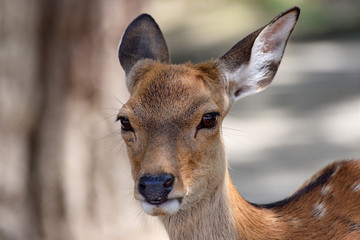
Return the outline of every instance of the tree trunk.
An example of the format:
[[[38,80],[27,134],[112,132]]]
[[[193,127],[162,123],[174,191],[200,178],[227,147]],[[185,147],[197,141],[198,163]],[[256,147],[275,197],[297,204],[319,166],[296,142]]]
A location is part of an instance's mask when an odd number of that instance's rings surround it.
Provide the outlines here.
[[[114,124],[116,113],[127,97],[122,71],[117,59],[117,46],[122,33],[129,21],[139,13],[141,0],[131,1],[99,1],[43,0],[31,1],[17,0],[0,1],[1,38],[0,71],[0,200],[0,239],[8,240],[39,239],[69,240],[78,239],[149,239],[149,235],[140,235],[148,229],[133,225],[131,218],[136,219],[138,214],[133,201],[129,166],[119,134],[119,127]]]

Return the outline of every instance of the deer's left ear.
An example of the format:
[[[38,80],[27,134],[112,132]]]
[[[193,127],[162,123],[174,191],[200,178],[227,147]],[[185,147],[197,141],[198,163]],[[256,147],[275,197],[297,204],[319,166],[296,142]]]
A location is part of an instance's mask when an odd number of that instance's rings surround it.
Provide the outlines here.
[[[262,28],[249,35],[238,43],[217,61],[222,73],[229,85],[229,94],[231,99],[236,100],[241,98],[258,92],[264,89],[270,84],[276,73],[283,55],[288,39],[297,21],[300,11],[299,7],[294,7],[279,15],[268,24]]]

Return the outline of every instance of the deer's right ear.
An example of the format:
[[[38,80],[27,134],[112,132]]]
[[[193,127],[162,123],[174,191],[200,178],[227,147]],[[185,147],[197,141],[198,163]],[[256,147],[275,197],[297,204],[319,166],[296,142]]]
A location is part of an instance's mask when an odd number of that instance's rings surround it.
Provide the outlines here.
[[[150,15],[146,14],[142,14],[132,21],[127,28],[124,33],[119,46],[118,50],[118,54],[119,60],[127,76],[128,75],[133,66],[140,60],[145,59],[149,59],[162,62],[163,63],[169,63],[170,59],[168,50],[167,45],[164,38],[162,33],[159,27],[155,21]]]
[[[228,93],[231,99],[234,101],[246,96],[256,93],[264,89],[270,84],[276,73],[283,55],[288,39],[297,21],[300,11],[299,7],[294,7],[279,15],[268,24],[262,28],[249,35],[232,48],[222,57],[217,62],[219,67],[229,86]]]

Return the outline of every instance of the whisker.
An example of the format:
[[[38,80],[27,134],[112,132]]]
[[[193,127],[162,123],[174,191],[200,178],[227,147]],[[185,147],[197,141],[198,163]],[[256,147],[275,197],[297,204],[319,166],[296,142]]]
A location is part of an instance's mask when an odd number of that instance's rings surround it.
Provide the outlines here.
[[[100,141],[104,140],[117,136],[121,135],[121,133],[119,132],[113,132],[103,137],[98,138],[97,140],[96,138],[96,141]],[[119,139],[120,141],[124,141],[120,138]]]
[[[119,148],[117,154],[116,152],[116,157],[119,157],[122,152],[125,152],[123,151],[124,149],[125,144],[124,141],[119,142],[121,143],[120,147]]]
[[[232,117],[237,119],[242,120],[240,117],[231,112],[229,112],[228,115]]]
[[[110,152],[113,152],[116,148],[121,142],[116,142],[118,141],[114,142],[115,143],[111,144],[110,148]],[[120,155],[121,151],[120,148],[121,150],[121,144],[116,154],[115,153],[115,157],[118,157]]]
[[[239,132],[243,132],[242,133],[246,132],[246,131],[238,129],[228,127],[224,126],[221,128],[228,130]]]
[[[118,108],[111,108],[107,107],[103,107],[99,109],[104,110],[108,110],[117,111],[120,109]]]
[[[112,95],[115,99],[115,100],[121,104],[122,107],[124,104],[120,99],[113,95]]]
[[[97,87],[95,88],[101,91],[99,92],[103,92],[101,93],[108,95],[106,96],[111,96],[118,102],[122,105],[124,105],[124,103],[115,95],[107,89],[99,87]]]
[[[239,139],[229,136],[231,135],[223,134],[223,136],[231,140],[232,141],[233,141],[239,144],[243,145],[243,141],[242,143]]]
[[[98,124],[103,122],[109,119],[114,118],[114,122],[116,119],[117,114],[107,114],[107,116],[104,116],[104,118],[95,122],[94,124]]]

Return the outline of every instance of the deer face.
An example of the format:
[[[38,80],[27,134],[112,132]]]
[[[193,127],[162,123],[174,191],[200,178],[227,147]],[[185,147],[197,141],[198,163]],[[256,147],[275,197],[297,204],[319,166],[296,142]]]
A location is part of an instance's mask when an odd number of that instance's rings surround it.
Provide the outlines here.
[[[222,120],[229,108],[229,101],[225,90],[218,77],[218,71],[214,62],[200,65],[168,65],[152,61],[148,61],[134,71],[132,81],[136,82],[131,90],[131,97],[121,110],[118,116],[122,123],[122,136],[127,145],[128,153],[131,159],[132,173],[135,183],[135,198],[141,201],[144,211],[151,215],[158,215],[175,213],[178,209],[203,198],[208,193],[212,193],[224,178],[226,163],[222,160],[224,152],[220,133]]]
[[[126,83],[131,96],[128,102],[123,106],[118,115],[122,128],[122,136],[126,144],[130,159],[135,186],[135,198],[141,201],[143,210],[150,215],[167,215],[172,214],[210,196],[225,181],[226,165],[221,134],[221,123],[235,100],[260,91],[270,84],[276,72],[284,51],[287,40],[296,22],[299,12],[299,8],[293,8],[280,15],[267,25],[243,39],[218,60],[199,64],[171,65],[166,43],[158,26],[149,15],[144,14],[135,19],[126,30],[119,48],[119,60],[126,73]]]

